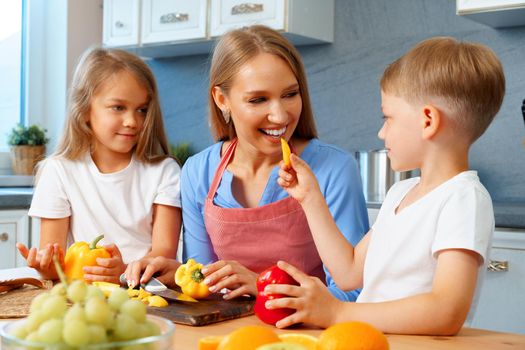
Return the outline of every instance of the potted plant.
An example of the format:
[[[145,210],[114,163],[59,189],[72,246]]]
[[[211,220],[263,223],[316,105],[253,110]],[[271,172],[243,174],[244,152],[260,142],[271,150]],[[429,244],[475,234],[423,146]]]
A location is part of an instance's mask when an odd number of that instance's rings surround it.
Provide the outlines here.
[[[183,142],[176,145],[174,145],[170,144],[170,154],[176,158],[180,165],[182,167],[188,158],[194,154],[194,151],[190,144],[188,143]]]
[[[36,164],[45,156],[45,146],[49,140],[46,136],[46,130],[37,125],[25,126],[19,124],[11,130],[8,136],[8,145],[10,145],[12,166],[14,174],[19,175],[32,175]]]

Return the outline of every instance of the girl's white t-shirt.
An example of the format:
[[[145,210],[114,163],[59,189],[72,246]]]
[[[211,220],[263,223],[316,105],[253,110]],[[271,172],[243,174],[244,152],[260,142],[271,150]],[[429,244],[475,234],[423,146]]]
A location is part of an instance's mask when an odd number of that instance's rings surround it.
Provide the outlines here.
[[[81,159],[73,161],[58,157],[50,157],[44,161],[34,192],[29,213],[31,217],[52,218],[70,217],[70,227],[68,235],[68,245],[75,241],[91,241],[100,234],[105,234],[101,244],[115,243],[121,252],[125,263],[141,258],[149,252],[152,242],[152,216],[153,204],[180,207],[180,167],[171,157],[155,164],[139,162],[134,156],[127,167],[117,172],[105,174],[100,172],[89,154]]]
[[[484,274],[494,229],[494,217],[492,203],[489,193],[480,182],[476,171],[465,171],[442,184],[420,199],[396,214],[396,209],[407,193],[419,182],[420,178],[413,178],[396,183],[389,191],[384,201],[372,230],[364,267],[363,288],[356,302],[378,302],[389,301],[431,291],[439,251],[446,249],[466,249],[478,253],[485,263],[480,263],[477,290],[478,294]]]

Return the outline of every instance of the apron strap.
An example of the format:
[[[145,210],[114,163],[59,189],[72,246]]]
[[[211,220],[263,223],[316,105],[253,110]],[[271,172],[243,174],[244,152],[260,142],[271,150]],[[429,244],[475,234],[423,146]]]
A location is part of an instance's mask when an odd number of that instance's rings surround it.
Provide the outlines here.
[[[236,147],[237,142],[237,138],[232,140],[232,141],[221,158],[221,160],[215,174],[207,196],[207,200],[208,199],[214,200],[213,199],[218,188],[224,172],[230,161]]]

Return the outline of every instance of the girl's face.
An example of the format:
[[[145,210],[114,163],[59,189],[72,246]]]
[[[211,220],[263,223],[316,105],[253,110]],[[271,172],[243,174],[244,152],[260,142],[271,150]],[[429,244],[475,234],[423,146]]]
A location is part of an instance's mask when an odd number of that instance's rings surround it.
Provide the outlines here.
[[[273,154],[280,157],[280,138],[290,139],[298,123],[302,109],[302,101],[298,81],[287,63],[277,56],[266,53],[261,53],[246,63],[235,76],[228,95],[223,95],[221,89],[216,87],[214,91],[215,100],[220,109],[230,111],[240,145],[250,144],[258,151],[268,155]]]
[[[421,152],[423,148],[422,142],[422,121],[418,116],[419,110],[405,101],[404,99],[381,91],[382,107],[384,118],[384,123],[377,136],[384,141],[385,147],[388,151],[388,156],[390,160],[392,169],[396,171],[405,171],[414,169],[420,167],[419,161]]]
[[[139,135],[143,127],[149,101],[148,92],[131,73],[123,70],[115,74],[103,84],[92,98],[90,110],[87,120],[93,133],[94,156],[101,156],[119,158],[125,157],[130,159],[134,147],[137,143]]]

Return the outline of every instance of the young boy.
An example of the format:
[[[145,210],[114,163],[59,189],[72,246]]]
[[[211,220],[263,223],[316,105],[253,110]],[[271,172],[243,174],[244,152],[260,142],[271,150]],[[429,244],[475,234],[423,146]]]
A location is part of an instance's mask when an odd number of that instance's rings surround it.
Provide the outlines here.
[[[268,308],[288,307],[296,309],[295,313],[276,323],[279,328],[299,322],[305,322],[324,327],[343,321],[358,320],[370,323],[386,333],[452,335],[459,331],[466,318],[488,256],[494,225],[494,217],[490,195],[479,181],[476,171],[468,170],[468,151],[474,141],[482,135],[500,108],[505,90],[505,79],[500,61],[489,48],[478,44],[462,43],[451,38],[439,37],[421,42],[385,70],[381,82],[382,107],[384,123],[378,135],[384,141],[393,170],[404,171],[420,168],[421,176],[397,183],[388,192],[376,221],[369,232],[354,249],[339,231],[331,216],[314,176],[306,164],[297,155],[291,158],[291,170],[282,165],[278,182],[289,194],[301,203],[321,258],[337,285],[343,289],[364,288],[355,303],[345,303],[333,298],[319,280],[308,276],[287,263],[279,262],[280,266],[299,282],[301,286],[271,285],[266,287],[265,293],[280,293],[291,296],[266,302]]]

